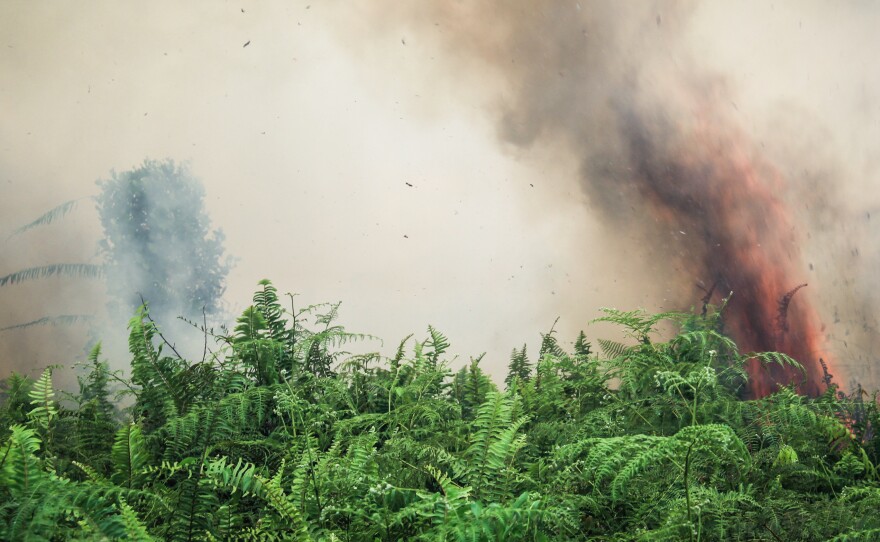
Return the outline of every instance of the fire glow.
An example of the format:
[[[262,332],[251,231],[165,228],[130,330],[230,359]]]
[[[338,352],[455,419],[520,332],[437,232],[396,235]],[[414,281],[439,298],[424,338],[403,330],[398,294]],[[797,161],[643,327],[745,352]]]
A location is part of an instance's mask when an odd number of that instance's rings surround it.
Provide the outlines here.
[[[827,387],[823,361],[839,383],[846,377],[824,349],[823,326],[811,299],[817,286],[798,292],[807,277],[800,246],[807,231],[786,206],[788,191],[799,179],[787,179],[741,126],[742,117],[735,102],[735,82],[703,66],[700,53],[681,41],[697,6],[693,2],[631,3],[597,0],[569,5],[510,0],[505,2],[466,3],[450,8],[416,10],[409,21],[428,21],[457,59],[468,58],[461,66],[468,71],[476,58],[481,70],[468,72],[474,79],[498,87],[492,108],[498,112],[498,138],[520,148],[552,148],[554,157],[566,152],[579,167],[578,182],[606,235],[619,237],[628,230],[641,244],[631,248],[648,254],[645,261],[658,263],[643,279],[666,282],[667,291],[681,295],[677,308],[686,308],[696,282],[712,292],[707,302],[718,303],[733,292],[724,312],[725,330],[744,352],[783,352],[802,364],[807,371],[750,361],[749,395],[758,398],[774,392],[779,385],[795,384],[801,393],[819,394]]]
[[[774,167],[765,160],[736,125],[720,116],[715,108],[700,106],[694,114],[696,120],[686,132],[680,128],[673,144],[656,142],[657,129],[646,130],[641,126],[644,116],[628,116],[625,131],[635,175],[631,180],[661,223],[665,223],[669,229],[692,232],[677,256],[695,279],[714,285],[714,298],[733,292],[723,314],[727,330],[744,352],[776,351],[788,354],[804,366],[807,376],[790,367],[764,366],[757,360],[750,360],[750,396],[761,397],[774,392],[778,385],[796,384],[800,392],[815,395],[825,390],[820,357],[833,368],[823,347],[823,327],[808,295],[793,296],[806,284],[801,284],[805,271],[800,257],[798,232],[780,195],[785,188],[785,180]]]

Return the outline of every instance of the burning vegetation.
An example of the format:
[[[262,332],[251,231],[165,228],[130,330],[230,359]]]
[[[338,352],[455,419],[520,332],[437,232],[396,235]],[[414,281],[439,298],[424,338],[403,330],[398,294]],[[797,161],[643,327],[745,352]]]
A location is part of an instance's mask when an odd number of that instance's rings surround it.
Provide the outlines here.
[[[746,350],[784,352],[803,362],[807,377],[780,366],[764,371],[756,361],[751,366],[750,394],[758,398],[774,391],[779,384],[795,383],[801,391],[814,395],[824,391],[819,356],[839,374],[832,355],[826,349],[822,323],[809,295],[792,298],[807,273],[801,249],[805,229],[787,207],[791,179],[786,179],[736,119],[735,93],[725,78],[702,67],[678,41],[687,28],[694,6],[686,2],[621,6],[618,2],[598,1],[565,7],[523,1],[423,7],[405,15],[406,21],[433,21],[441,43],[466,61],[459,65],[464,71],[480,65],[479,79],[499,89],[496,103],[498,137],[508,145],[540,151],[552,148],[554,158],[561,153],[580,165],[580,186],[611,237],[627,232],[642,242],[631,250],[654,250],[660,260],[645,281],[665,280],[683,300],[693,293],[693,282],[713,284],[702,303],[732,291],[725,313],[726,330]],[[481,21],[493,20],[490,30]]]

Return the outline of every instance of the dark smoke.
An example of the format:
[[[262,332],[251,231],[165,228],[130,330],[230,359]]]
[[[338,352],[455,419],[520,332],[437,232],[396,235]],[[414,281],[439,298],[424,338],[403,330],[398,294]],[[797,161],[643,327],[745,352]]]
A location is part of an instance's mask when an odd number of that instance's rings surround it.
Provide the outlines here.
[[[614,2],[544,3],[504,1],[450,6],[407,14],[404,20],[432,21],[455,54],[467,63],[489,67],[501,89],[497,105],[499,137],[512,146],[543,152],[565,150],[581,162],[581,186],[611,236],[636,232],[657,268],[649,270],[652,280],[667,280],[681,296],[683,309],[698,298],[693,283],[717,284],[719,294],[734,293],[726,312],[729,330],[745,351],[783,351],[803,363],[809,372],[806,382],[795,371],[773,368],[768,376],[753,366],[752,394],[761,395],[771,392],[777,383],[797,382],[804,392],[819,393],[822,373],[817,360],[823,349],[822,327],[807,295],[802,294],[787,307],[788,332],[778,329],[778,300],[803,280],[806,270],[800,251],[801,233],[786,206],[787,182],[731,118],[735,95],[723,78],[699,67],[678,45],[678,37],[686,26],[692,9],[691,3],[628,3]],[[670,260],[677,271],[668,271]]]

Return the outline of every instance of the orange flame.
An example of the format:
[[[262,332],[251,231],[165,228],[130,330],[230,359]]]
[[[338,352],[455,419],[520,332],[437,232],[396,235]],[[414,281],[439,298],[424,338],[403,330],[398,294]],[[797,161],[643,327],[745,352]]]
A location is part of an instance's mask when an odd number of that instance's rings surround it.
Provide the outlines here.
[[[704,279],[717,283],[720,291],[734,293],[724,313],[727,330],[745,352],[777,351],[790,355],[806,368],[806,376],[791,367],[765,366],[755,358],[749,362],[749,395],[759,397],[772,393],[778,385],[794,383],[801,392],[817,396],[825,387],[819,356],[834,366],[823,346],[823,328],[816,311],[804,294],[793,299],[792,288],[802,282],[803,274],[797,233],[781,196],[786,180],[749,142],[743,131],[708,107],[699,107],[692,127],[675,129],[668,140],[658,142],[656,125],[647,129],[642,116],[626,116],[629,150],[638,178],[632,180],[650,203],[656,216],[672,228],[688,231],[693,241],[680,256]],[[780,299],[791,293],[781,306]]]

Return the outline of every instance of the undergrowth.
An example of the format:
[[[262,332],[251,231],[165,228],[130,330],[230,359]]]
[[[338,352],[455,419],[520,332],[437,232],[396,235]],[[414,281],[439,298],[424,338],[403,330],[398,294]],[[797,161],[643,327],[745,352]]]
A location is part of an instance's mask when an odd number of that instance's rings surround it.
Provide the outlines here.
[[[196,362],[179,358],[143,308],[130,322],[131,377],[112,371],[96,345],[71,401],[53,389],[51,366],[36,381],[16,374],[5,380],[0,425],[0,540],[336,540],[340,541],[669,540],[711,541],[880,540],[877,405],[874,397],[841,395],[832,383],[820,398],[803,397],[787,386],[759,400],[743,400],[749,359],[800,367],[797,361],[777,353],[744,353],[720,331],[720,315],[606,311],[602,319],[623,327],[633,344],[602,341],[597,354],[582,333],[568,350],[550,329],[533,364],[524,347],[513,352],[504,391],[498,388],[474,359],[459,370],[450,369],[448,338],[430,326],[424,339],[405,338],[392,357],[345,354],[345,344],[364,339],[336,324],[338,305],[317,305],[294,312],[283,307],[271,282],[265,281],[230,333],[213,337],[218,347]],[[671,320],[680,332],[668,341],[657,340],[656,325]],[[112,395],[118,391],[130,394],[129,407],[120,410]]]

